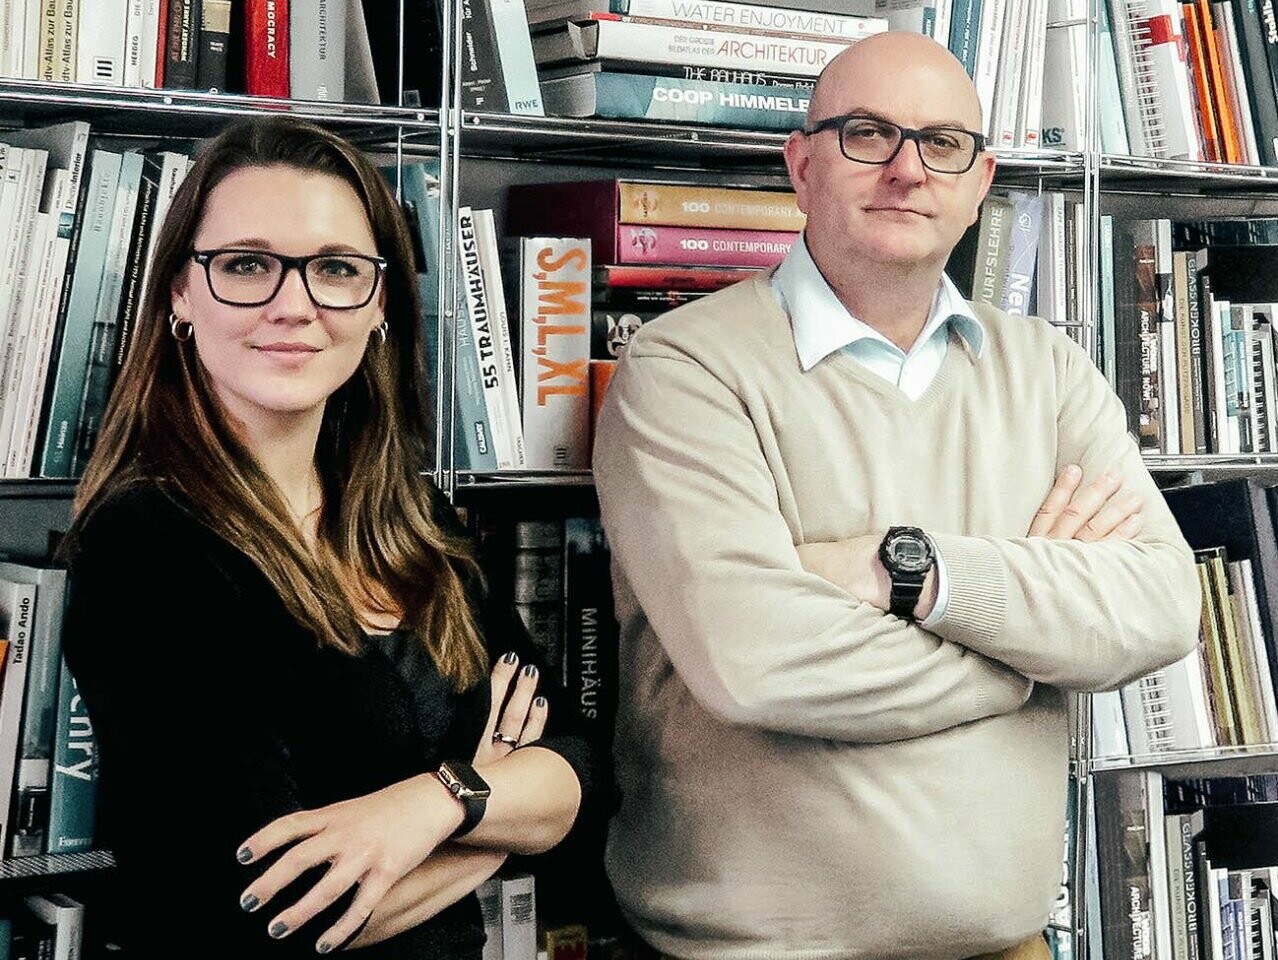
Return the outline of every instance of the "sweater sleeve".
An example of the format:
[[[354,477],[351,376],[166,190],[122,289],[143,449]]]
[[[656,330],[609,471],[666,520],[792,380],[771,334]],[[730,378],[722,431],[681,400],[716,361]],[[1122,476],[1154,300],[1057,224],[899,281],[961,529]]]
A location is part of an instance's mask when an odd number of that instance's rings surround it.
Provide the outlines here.
[[[1122,492],[1136,492],[1143,501],[1141,533],[1136,539],[1096,543],[1030,538],[997,538],[932,535],[948,569],[949,600],[945,615],[931,628],[941,637],[1003,662],[1035,680],[1070,689],[1088,690],[1114,688],[1187,655],[1196,644],[1200,612],[1200,592],[1192,555],[1168,507],[1144,465],[1137,446],[1127,432],[1123,406],[1095,366],[1079,348],[1067,343],[1057,425],[1058,469],[1077,462],[1087,484],[1111,468],[1122,475]]]
[[[757,432],[740,397],[702,364],[687,356],[645,352],[643,339],[632,342],[608,390],[596,436],[594,466],[604,525],[620,572],[617,609],[626,621],[625,604],[637,604],[690,692],[704,708],[727,722],[793,734],[855,742],[882,742],[915,737],[1021,708],[1032,684],[1003,664],[878,611],[801,567],[793,535],[780,510],[776,486]]]
[[[145,921],[148,944],[207,928],[249,950],[251,957],[312,957],[316,938],[350,903],[346,896],[297,934],[277,941],[267,937],[268,918],[310,888],[324,871],[308,871],[259,914],[246,914],[237,906],[241,891],[277,857],[243,868],[234,859],[239,844],[262,825],[302,807],[288,752],[259,706],[272,693],[260,683],[259,669],[269,643],[234,580],[198,542],[192,522],[156,491],[125,494],[98,509],[80,534],[71,569],[71,593],[64,626],[64,652],[88,708],[102,752],[101,825],[133,890],[127,902]],[[175,863],[180,865],[179,882],[174,882]]]

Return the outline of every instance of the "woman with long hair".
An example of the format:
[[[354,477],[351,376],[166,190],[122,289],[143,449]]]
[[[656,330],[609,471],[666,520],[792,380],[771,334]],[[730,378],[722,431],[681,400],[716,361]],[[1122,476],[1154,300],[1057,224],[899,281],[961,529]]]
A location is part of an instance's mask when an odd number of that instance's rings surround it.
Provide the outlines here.
[[[100,840],[116,853],[125,907],[121,933],[131,956],[271,958],[363,946],[368,957],[478,957],[484,934],[473,890],[511,854],[543,852],[563,838],[577,816],[589,765],[582,739],[555,730],[560,714],[539,690],[537,657],[509,607],[488,600],[472,548],[447,502],[425,473],[426,395],[412,249],[402,215],[374,166],[350,144],[318,127],[285,117],[238,122],[206,145],[176,195],[160,232],[141,317],[77,496],[65,553],[73,571],[64,647],[101,744]]]

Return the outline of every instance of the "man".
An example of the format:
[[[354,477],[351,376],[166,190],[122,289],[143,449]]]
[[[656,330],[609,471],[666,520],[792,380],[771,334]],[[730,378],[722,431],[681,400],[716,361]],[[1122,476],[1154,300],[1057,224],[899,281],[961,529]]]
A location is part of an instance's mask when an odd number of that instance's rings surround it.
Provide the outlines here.
[[[615,754],[623,799],[610,836],[607,863],[624,910],[639,933],[661,953],[688,960],[883,958],[950,960],[1003,950],[1022,958],[1047,954],[1040,935],[1059,882],[1069,750],[1064,691],[1114,687],[1187,654],[1195,642],[1200,600],[1191,555],[1126,432],[1122,407],[1084,352],[1045,323],[962,302],[942,273],[950,251],[977,214],[995,167],[982,145],[979,101],[959,62],[927,37],[888,33],[860,42],[829,65],[812,98],[808,127],[786,142],[786,166],[807,221],[804,240],[775,274],[738,285],[645,326],[632,341],[608,392],[594,462],[604,524],[613,548],[622,676]]]

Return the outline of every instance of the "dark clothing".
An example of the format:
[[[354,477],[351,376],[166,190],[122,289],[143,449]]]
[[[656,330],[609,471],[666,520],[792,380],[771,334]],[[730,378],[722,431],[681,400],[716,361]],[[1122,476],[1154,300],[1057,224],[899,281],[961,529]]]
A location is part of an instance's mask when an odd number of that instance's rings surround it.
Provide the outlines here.
[[[459,695],[439,674],[429,655],[412,656],[399,634],[366,642],[364,653],[353,657],[321,645],[291,617],[269,581],[245,555],[197,520],[175,495],[155,485],[135,487],[93,510],[72,550],[72,585],[64,636],[66,658],[84,696],[100,745],[99,837],[117,856],[123,895],[123,931],[130,957],[314,958],[316,941],[350,901],[346,899],[279,942],[266,936],[268,920],[312,886],[319,872],[314,870],[253,915],[238,907],[239,894],[266,865],[240,866],[234,857],[240,842],[280,815],[356,797],[437,767],[443,759],[472,757],[488,714],[491,688],[486,681]],[[478,955],[484,939],[477,900],[472,895],[411,930],[358,952],[370,958],[453,958]],[[475,586],[471,592],[492,660],[514,648],[524,663],[540,661],[511,607],[484,601]],[[551,701],[550,728],[540,744],[563,755],[578,774],[585,796],[590,780],[585,742],[569,732],[571,708],[544,683]],[[436,490],[436,516],[455,529],[457,517]]]

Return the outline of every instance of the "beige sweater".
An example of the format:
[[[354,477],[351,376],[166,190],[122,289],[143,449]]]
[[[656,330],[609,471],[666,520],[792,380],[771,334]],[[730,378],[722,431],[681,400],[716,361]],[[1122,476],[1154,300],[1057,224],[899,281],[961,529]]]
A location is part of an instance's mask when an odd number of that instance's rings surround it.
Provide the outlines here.
[[[639,932],[662,952],[685,958],[959,958],[1010,945],[1042,929],[1061,877],[1068,735],[1062,690],[1111,688],[1185,655],[1195,643],[1200,597],[1192,557],[1127,433],[1121,405],[1083,351],[1046,323],[977,307],[988,337],[979,360],[952,336],[943,368],[916,402],[840,353],[801,373],[788,320],[762,278],[743,283],[649,324],[633,339],[610,387],[599,427],[594,464],[605,527],[611,542],[621,642],[621,698],[615,750],[623,803],[609,835],[608,867],[624,909]],[[933,536],[948,565],[948,612],[932,633],[885,614],[801,568],[794,545],[879,532],[896,523],[917,524]],[[1083,466],[1086,481],[1115,466],[1145,502],[1143,532],[1137,541],[1092,544],[1024,537],[1059,468],[1072,461]]]

